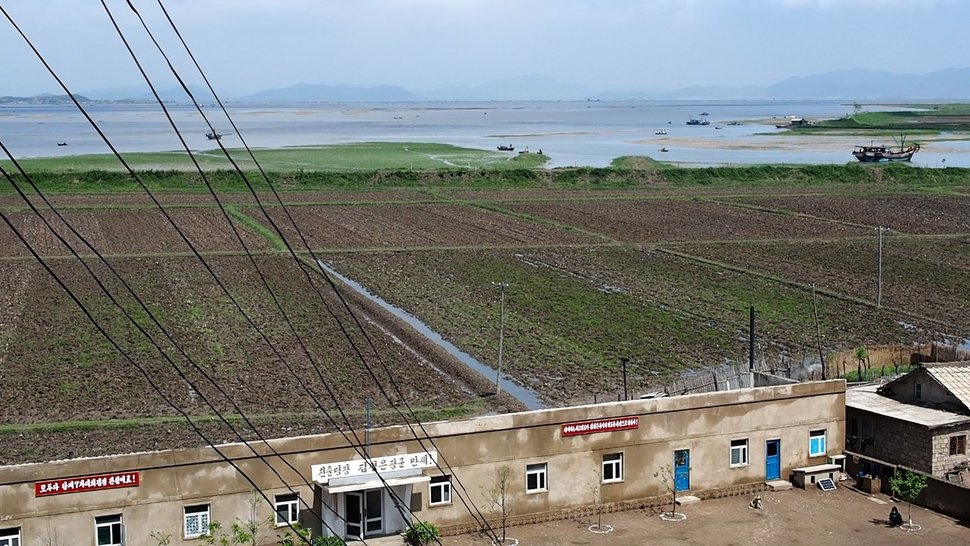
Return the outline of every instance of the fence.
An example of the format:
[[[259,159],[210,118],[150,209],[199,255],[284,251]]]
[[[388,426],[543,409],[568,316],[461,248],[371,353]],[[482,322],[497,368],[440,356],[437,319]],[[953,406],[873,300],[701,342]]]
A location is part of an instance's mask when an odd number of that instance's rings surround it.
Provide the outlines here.
[[[915,504],[963,521],[970,521],[970,488],[917,471],[901,465],[897,465],[846,450],[846,470],[850,476],[856,476],[861,469],[866,474],[881,477],[882,494],[892,495],[889,483],[889,479],[897,470],[914,472],[927,478],[927,485],[918,498]]]

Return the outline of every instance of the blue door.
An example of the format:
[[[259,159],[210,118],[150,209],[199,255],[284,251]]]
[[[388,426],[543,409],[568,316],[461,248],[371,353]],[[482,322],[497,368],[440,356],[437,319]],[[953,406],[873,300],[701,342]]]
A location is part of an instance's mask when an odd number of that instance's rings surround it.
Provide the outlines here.
[[[690,477],[689,454],[689,450],[675,450],[674,455],[674,486],[676,491],[686,491],[690,489]]]
[[[766,443],[766,480],[777,480],[781,478],[780,451],[780,440],[777,439],[773,440],[768,440]]]

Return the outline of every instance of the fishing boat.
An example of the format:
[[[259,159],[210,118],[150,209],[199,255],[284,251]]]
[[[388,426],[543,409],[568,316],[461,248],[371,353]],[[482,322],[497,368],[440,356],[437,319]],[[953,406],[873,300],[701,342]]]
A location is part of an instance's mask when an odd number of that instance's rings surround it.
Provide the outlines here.
[[[211,132],[206,132],[206,138],[210,140],[219,140],[223,137],[227,135],[209,131]]]
[[[899,146],[895,148],[879,145],[860,146],[856,146],[852,154],[861,162],[902,161],[910,161],[913,155],[920,150],[920,145],[916,143],[906,147],[904,141],[901,141]]]
[[[700,116],[708,116],[709,114],[709,113],[705,111],[700,113]]]
[[[510,144],[508,145],[498,145],[497,148],[500,151],[514,151],[514,146]]]
[[[667,147],[663,147],[658,151],[663,152],[667,152],[669,151]]]
[[[711,121],[698,119],[691,117],[686,123],[686,125],[700,126],[705,125],[709,125]]]
[[[57,146],[66,146],[69,144],[66,142],[59,142],[58,141]]]
[[[659,130],[655,132],[655,135],[666,135],[669,133],[665,130]]]

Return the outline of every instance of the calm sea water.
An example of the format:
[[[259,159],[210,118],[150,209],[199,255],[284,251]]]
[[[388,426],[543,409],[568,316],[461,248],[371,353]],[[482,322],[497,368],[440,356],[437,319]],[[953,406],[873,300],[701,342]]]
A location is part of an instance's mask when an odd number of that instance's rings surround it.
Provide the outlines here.
[[[773,126],[786,116],[839,117],[852,111],[851,105],[840,102],[684,102],[492,102],[293,104],[228,105],[230,112],[250,146],[271,147],[380,141],[438,142],[491,150],[500,144],[513,144],[517,149],[541,150],[552,158],[551,166],[605,166],[618,155],[641,155],[692,165],[775,163],[842,164],[852,161],[852,145],[866,143],[855,137],[829,137],[805,139],[785,135]],[[74,106],[17,106],[0,106],[0,137],[17,157],[38,157],[110,152]],[[157,105],[99,104],[87,108],[117,148],[123,152],[181,150],[181,145]],[[952,141],[927,144],[914,158],[913,164],[924,166],[970,166],[970,142]],[[192,106],[172,106],[171,110],[191,149],[211,149],[213,144],[204,137],[207,127]],[[217,108],[205,108],[219,132],[231,132],[231,128]],[[708,111],[709,126],[686,126],[685,121]],[[224,142],[228,147],[239,146],[238,136],[227,136]],[[667,136],[655,135],[658,130],[667,130]]]

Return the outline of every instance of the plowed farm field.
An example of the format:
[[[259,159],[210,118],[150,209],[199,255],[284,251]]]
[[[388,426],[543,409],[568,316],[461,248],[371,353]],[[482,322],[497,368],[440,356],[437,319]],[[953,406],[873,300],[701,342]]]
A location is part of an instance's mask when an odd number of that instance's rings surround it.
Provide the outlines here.
[[[616,398],[622,390],[619,360],[627,357],[631,393],[657,389],[687,372],[698,373],[747,359],[747,307],[757,308],[759,360],[784,366],[817,358],[819,338],[813,310],[817,306],[823,350],[833,352],[868,344],[907,344],[970,338],[970,314],[964,304],[970,289],[970,203],[966,187],[944,188],[933,193],[879,186],[743,188],[664,186],[629,189],[465,189],[442,187],[282,192],[288,211],[318,257],[377,296],[404,310],[486,365],[498,360],[499,283],[507,283],[503,369],[550,407]],[[401,422],[379,389],[404,398],[428,420],[522,409],[510,395],[493,396],[495,386],[395,317],[338,282],[339,297],[313,267],[281,206],[266,207],[282,236],[245,192],[225,193],[233,224],[253,255],[248,257],[214,201],[194,188],[190,193],[166,192],[159,197],[233,298],[229,298],[149,199],[136,193],[58,194],[53,201],[66,219],[104,255],[151,312],[146,311],[49,211],[45,212],[126,311],[126,317],[37,217],[12,195],[0,196],[0,209],[52,266],[121,349],[113,346],[3,224],[0,236],[0,464],[201,443],[156,390],[156,386],[219,441],[234,440],[234,432],[216,421],[209,403],[233,417],[244,435],[256,435],[237,415],[243,411],[265,435],[276,436],[334,430],[321,408],[343,408],[351,425],[359,425],[369,397],[378,423]],[[884,240],[882,308],[875,306],[877,231],[879,225],[891,228]],[[302,254],[302,266],[285,253],[281,238]]]

